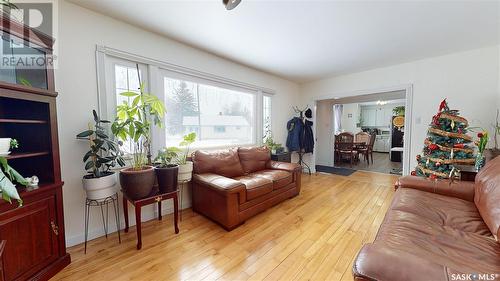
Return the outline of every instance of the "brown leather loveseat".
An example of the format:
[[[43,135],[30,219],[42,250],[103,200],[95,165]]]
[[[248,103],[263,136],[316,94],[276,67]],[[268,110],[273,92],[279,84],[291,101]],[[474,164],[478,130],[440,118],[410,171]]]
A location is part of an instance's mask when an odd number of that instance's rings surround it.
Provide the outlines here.
[[[214,151],[197,151],[193,153],[194,174],[193,178],[192,201],[193,210],[213,220],[228,230],[233,229],[249,218],[287,199],[299,195],[301,184],[301,169],[299,165],[295,164],[271,161],[269,149],[262,147],[247,148],[241,147],[224,150]]]
[[[500,241],[500,198],[500,156],[488,162],[489,163],[476,175],[475,182],[456,182],[452,184],[447,180],[434,181],[412,176],[402,177],[396,185],[397,189],[392,203],[378,232],[374,242],[363,246],[353,264],[353,273],[355,280],[431,280],[435,281],[446,280],[500,280]]]

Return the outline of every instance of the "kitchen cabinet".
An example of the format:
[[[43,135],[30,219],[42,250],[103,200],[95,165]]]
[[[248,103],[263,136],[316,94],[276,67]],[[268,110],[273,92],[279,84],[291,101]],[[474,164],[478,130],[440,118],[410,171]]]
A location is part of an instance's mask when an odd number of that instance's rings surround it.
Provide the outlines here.
[[[361,122],[361,126],[368,127],[384,127],[389,128],[391,123],[393,114],[391,109],[394,107],[386,106],[362,106],[360,112]]]
[[[376,121],[377,115],[376,108],[372,107],[362,107],[361,112],[361,121],[362,119],[361,125],[364,126],[378,126],[376,125]]]
[[[390,135],[377,135],[375,140],[373,150],[376,152],[389,152],[390,150]]]

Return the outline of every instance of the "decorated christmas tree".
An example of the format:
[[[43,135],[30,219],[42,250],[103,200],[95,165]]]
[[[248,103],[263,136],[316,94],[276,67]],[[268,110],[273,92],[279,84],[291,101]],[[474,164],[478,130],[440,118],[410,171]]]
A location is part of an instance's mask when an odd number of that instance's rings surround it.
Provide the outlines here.
[[[438,114],[434,115],[428,130],[427,137],[424,142],[424,147],[422,155],[417,155],[417,160],[418,164],[412,175],[427,177],[432,179],[441,178],[456,178],[458,171],[455,165],[474,165],[475,161],[472,139],[467,133],[468,125],[467,120],[459,115],[459,111],[449,109],[446,99],[440,103]]]

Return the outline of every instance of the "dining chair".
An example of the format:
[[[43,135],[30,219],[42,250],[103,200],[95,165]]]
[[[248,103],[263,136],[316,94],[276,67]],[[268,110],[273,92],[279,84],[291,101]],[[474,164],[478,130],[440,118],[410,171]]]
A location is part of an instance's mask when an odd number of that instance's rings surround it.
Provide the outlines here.
[[[370,138],[370,134],[369,134],[365,132],[358,132],[355,136],[355,142],[360,143],[365,143],[367,145],[369,144]]]
[[[370,157],[371,159],[371,164],[373,164],[373,148],[376,136],[375,134],[371,134],[370,136],[369,134],[369,140],[366,146],[363,148],[358,149],[358,152],[364,156],[365,161],[367,161],[369,165],[370,163]]]
[[[336,138],[336,142],[337,150],[336,150],[339,156],[339,160],[342,160],[343,156],[348,156],[350,163],[350,167],[352,167],[353,163],[356,158],[358,154],[358,153],[354,148],[354,136],[352,133],[344,132],[345,133],[340,133]]]

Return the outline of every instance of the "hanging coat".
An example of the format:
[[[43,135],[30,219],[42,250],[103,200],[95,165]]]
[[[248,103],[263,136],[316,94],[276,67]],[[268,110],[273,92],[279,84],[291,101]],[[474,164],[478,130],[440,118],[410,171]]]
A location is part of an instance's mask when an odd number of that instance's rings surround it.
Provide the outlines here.
[[[287,147],[290,152],[296,151],[300,151],[300,150],[302,146],[302,142],[303,126],[304,128],[302,121],[299,117],[295,117],[293,118],[287,122],[287,126],[288,134],[286,144]]]
[[[305,120],[304,129],[304,135],[303,144],[302,148],[303,148],[305,153],[313,153],[314,147],[314,139],[313,132],[312,128],[313,122],[308,120]]]

